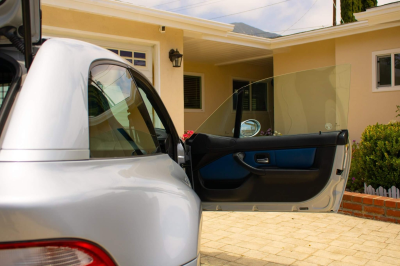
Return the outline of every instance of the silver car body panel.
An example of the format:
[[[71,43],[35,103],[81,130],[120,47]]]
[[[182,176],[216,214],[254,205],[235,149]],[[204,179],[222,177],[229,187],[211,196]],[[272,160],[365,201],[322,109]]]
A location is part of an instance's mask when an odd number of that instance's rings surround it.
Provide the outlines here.
[[[90,65],[97,60],[106,59],[126,63],[121,57],[103,48],[81,41],[66,39],[51,39],[46,41],[38,52],[14,104],[0,139],[0,161],[14,161],[16,157],[15,153],[5,152],[12,150],[19,150],[21,155],[26,151],[26,155],[20,157],[17,161],[31,161],[89,159],[89,136],[88,105],[88,78]]]
[[[201,262],[200,264],[201,260],[201,256],[199,253],[199,256],[194,260],[182,266],[200,266]]]
[[[88,43],[66,39],[50,39],[40,48],[16,98],[0,138],[0,242],[63,238],[78,238],[90,240],[105,248],[113,257],[119,265],[199,265],[199,250],[202,210],[245,211],[291,211],[326,212],[337,211],[349,173],[351,147],[347,145],[338,146],[330,180],[322,191],[312,199],[301,203],[246,203],[236,202],[202,203],[191,188],[186,175],[182,168],[167,155],[163,154],[115,159],[90,159],[89,145],[88,92],[88,78],[90,66],[96,60],[111,60],[124,63],[128,63],[110,51]],[[179,163],[184,162],[184,149],[178,144]],[[336,169],[343,169],[339,174]]]
[[[303,202],[289,202],[281,203],[273,202],[269,203],[251,202],[203,202],[202,205],[203,210],[208,211],[265,211],[288,212],[298,211],[301,212],[337,212],[340,206],[340,204],[348,178],[351,159],[351,149],[351,145],[337,145],[333,166],[330,179],[322,191],[312,198]],[[344,170],[339,174],[336,170]]]
[[[185,177],[184,171],[165,154],[121,159],[108,159],[77,161],[51,162],[0,162],[0,242],[63,238],[78,238],[90,240],[105,248],[114,258],[119,265],[182,265],[191,261],[197,257],[199,252],[198,242],[201,225],[201,202],[193,190],[182,181]]]
[[[166,154],[110,159],[90,159],[89,146],[88,95],[88,78],[90,66],[96,60],[108,60],[127,63],[124,59],[105,49],[85,42],[66,39],[50,39],[40,48],[15,100],[0,139],[0,242],[66,238],[76,238],[89,240],[98,244],[107,250],[119,265],[197,265],[201,224],[201,202],[188,183],[187,176],[181,167]],[[18,58],[18,54],[8,48],[1,50]]]

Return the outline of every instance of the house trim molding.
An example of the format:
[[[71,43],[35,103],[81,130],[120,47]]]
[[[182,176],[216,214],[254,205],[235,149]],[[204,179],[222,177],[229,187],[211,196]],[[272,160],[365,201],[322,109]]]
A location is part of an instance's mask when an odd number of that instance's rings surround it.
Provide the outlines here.
[[[234,25],[189,16],[161,10],[151,8],[136,6],[132,4],[117,1],[105,0],[42,0],[42,5],[47,6],[95,14],[151,24],[161,25],[175,28],[183,30],[185,36],[197,39],[201,39],[264,49],[272,50],[297,45],[342,37],[362,33],[400,26],[400,3],[395,3],[373,8],[355,15],[359,21],[351,23],[294,34],[272,39],[232,32]]]
[[[234,25],[188,16],[166,11],[134,5],[129,3],[116,1],[104,0],[42,0],[42,5],[47,6],[73,10],[89,13],[113,17],[163,26],[218,35],[224,35],[233,30]]]

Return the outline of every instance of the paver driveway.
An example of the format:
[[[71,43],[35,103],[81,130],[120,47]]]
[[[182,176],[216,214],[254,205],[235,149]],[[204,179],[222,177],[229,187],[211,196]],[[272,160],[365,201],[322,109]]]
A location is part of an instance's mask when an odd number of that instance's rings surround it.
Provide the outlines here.
[[[201,250],[202,258],[201,265],[321,265],[400,265],[400,225],[390,223],[375,221],[338,214],[275,213],[248,213],[226,212],[203,212],[203,224]]]

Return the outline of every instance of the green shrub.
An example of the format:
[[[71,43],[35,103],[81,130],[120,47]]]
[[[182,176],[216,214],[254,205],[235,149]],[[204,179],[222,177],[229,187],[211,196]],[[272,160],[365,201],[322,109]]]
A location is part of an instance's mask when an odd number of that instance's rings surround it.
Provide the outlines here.
[[[348,180],[346,188],[354,192],[364,192],[364,181],[365,183],[364,174],[362,173],[361,162],[360,143],[358,143],[354,140],[353,139],[352,148],[352,155],[350,171]]]
[[[358,173],[360,173],[359,177],[364,177],[366,183],[377,189],[380,186],[387,189],[393,186],[400,187],[400,123],[397,122],[384,125],[379,124],[368,126],[362,134],[362,139],[357,151],[359,158],[353,162],[355,165],[354,169],[357,169]]]

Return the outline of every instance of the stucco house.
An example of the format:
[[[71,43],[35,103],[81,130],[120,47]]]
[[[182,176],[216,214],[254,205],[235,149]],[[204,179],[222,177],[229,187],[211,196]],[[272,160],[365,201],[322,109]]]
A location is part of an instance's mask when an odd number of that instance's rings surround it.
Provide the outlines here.
[[[293,72],[322,67],[343,64],[351,64],[351,79],[348,127],[354,139],[359,139],[364,128],[368,125],[377,123],[386,123],[395,117],[396,104],[400,104],[400,2],[369,9],[365,12],[355,14],[357,22],[270,39],[232,32],[234,25],[222,23],[134,5],[118,1],[104,0],[42,0],[43,37],[66,37],[87,41],[112,50],[133,63],[153,84],[161,96],[179,132],[196,129],[222,102],[232,94],[234,88],[252,81]],[[176,49],[183,54],[182,67],[173,67],[168,55],[171,49]],[[265,85],[265,105],[256,109],[268,112],[273,106],[273,96]]]

